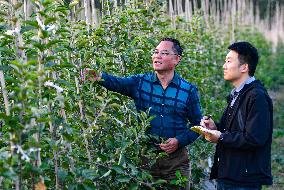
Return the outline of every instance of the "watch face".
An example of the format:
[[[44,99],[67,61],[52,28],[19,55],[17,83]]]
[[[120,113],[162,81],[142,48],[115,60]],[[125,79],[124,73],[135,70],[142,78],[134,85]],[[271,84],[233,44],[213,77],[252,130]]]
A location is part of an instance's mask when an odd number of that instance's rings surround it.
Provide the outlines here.
[[[218,142],[222,142],[223,140],[223,133],[222,133],[219,138],[218,141]]]

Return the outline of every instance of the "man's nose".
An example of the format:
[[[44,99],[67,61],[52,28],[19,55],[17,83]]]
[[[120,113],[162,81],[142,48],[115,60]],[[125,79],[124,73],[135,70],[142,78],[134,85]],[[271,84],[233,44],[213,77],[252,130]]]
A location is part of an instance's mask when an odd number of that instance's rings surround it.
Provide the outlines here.
[[[226,67],[226,61],[223,65],[223,69],[227,68]]]

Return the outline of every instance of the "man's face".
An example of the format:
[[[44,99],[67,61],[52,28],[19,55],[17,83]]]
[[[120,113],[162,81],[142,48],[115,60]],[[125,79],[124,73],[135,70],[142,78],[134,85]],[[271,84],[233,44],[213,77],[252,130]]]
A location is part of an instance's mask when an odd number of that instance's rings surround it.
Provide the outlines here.
[[[242,75],[247,72],[248,72],[247,65],[248,64],[245,64],[241,65],[239,60],[238,57],[238,53],[235,51],[232,50],[227,54],[225,62],[223,66],[224,74],[224,79],[231,82],[232,83],[238,84],[241,79]]]
[[[179,56],[172,50],[173,42],[167,41],[161,41],[160,43],[155,49],[152,56],[153,67],[155,71],[167,71],[174,70],[175,66],[179,63],[180,60],[180,56]]]

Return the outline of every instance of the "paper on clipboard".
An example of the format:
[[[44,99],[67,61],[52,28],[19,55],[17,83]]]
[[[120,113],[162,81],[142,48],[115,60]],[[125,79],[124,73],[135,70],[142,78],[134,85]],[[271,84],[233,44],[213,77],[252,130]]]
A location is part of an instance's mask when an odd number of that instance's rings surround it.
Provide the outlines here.
[[[190,128],[192,130],[200,134],[204,135],[204,133],[207,133],[214,134],[214,131],[201,126],[194,126]]]

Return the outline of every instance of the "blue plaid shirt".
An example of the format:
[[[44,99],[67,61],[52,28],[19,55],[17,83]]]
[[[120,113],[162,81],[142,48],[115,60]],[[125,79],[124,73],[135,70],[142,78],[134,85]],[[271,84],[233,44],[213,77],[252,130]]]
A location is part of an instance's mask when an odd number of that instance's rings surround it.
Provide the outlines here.
[[[145,111],[149,110],[150,116],[154,115],[156,117],[151,122],[151,127],[149,133],[160,137],[171,138],[176,138],[179,143],[179,147],[183,147],[193,142],[200,135],[190,130],[188,124],[193,125],[199,125],[202,116],[198,92],[196,87],[182,78],[176,73],[174,74],[174,78],[165,90],[163,88],[155,73],[150,73],[134,75],[127,77],[116,77],[102,72],[102,79],[104,79],[100,84],[109,90],[114,91],[132,98],[134,101],[138,111]]]

